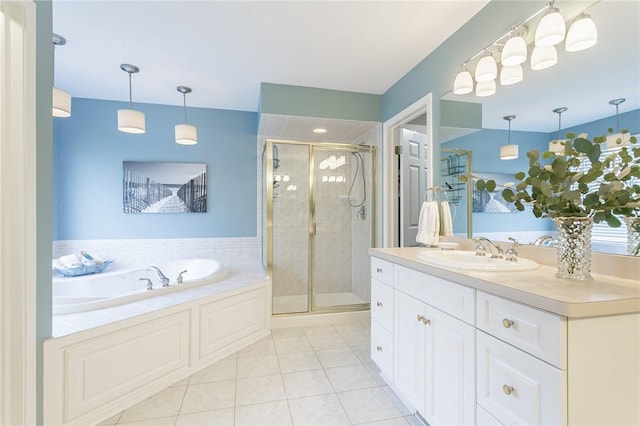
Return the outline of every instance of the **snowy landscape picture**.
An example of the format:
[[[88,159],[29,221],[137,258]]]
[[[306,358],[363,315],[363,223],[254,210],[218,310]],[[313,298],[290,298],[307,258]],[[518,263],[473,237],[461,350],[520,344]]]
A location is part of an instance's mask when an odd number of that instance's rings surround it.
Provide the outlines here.
[[[206,213],[207,184],[206,179],[206,163],[177,163],[124,161],[123,166],[123,212],[128,213]]]
[[[502,196],[502,190],[507,186],[513,184],[514,180],[514,175],[494,173],[489,174],[485,173],[474,173],[473,186],[473,201],[472,212],[477,213],[514,213],[518,212],[517,208],[512,204],[507,202]],[[475,184],[478,178],[485,180],[493,179],[497,185],[495,192],[489,192],[486,190],[478,191]]]

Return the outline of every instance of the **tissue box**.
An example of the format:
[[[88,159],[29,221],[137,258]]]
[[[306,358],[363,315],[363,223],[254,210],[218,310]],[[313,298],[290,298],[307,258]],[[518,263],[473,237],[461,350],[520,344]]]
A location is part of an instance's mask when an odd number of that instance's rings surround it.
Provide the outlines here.
[[[107,269],[112,262],[113,261],[105,261],[101,264],[89,265],[84,265],[76,267],[70,268],[66,268],[61,265],[56,259],[52,263],[52,269],[67,277],[71,277],[92,274],[96,273],[100,273]]]

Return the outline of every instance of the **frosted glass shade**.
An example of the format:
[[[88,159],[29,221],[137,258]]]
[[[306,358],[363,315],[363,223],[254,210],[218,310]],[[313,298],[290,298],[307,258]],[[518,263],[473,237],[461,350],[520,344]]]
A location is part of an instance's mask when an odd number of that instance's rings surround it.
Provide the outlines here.
[[[507,40],[502,52],[501,62],[503,66],[513,66],[521,64],[525,62],[527,58],[527,46],[526,42],[522,36],[514,36]]]
[[[66,118],[71,116],[71,95],[63,90],[53,87],[52,92],[52,116],[57,117]]]
[[[627,132],[628,133],[617,133],[611,134],[606,137],[606,148],[612,148],[626,146],[630,145],[630,140],[631,134]]]
[[[462,95],[470,93],[473,91],[473,79],[470,72],[468,70],[464,70],[459,72],[456,76],[454,83],[453,93],[457,95]]]
[[[501,70],[500,77],[500,84],[504,86],[515,84],[523,80],[523,70],[521,65],[516,65],[512,66],[503,66]]]
[[[118,123],[118,130],[122,132],[138,134],[145,133],[145,114],[142,112],[130,109],[121,109],[117,111]]]
[[[556,64],[558,60],[557,56],[557,52],[554,46],[535,46],[532,52],[531,59],[531,70],[542,70],[550,67]]]
[[[476,82],[485,82],[491,80],[495,80],[497,76],[497,65],[495,59],[490,55],[486,55],[480,59],[476,67],[475,74],[475,78]]]
[[[566,29],[566,25],[563,17],[557,8],[551,7],[540,21],[536,29],[535,36],[535,47],[548,46],[553,46],[563,41],[565,37]]]
[[[496,90],[496,85],[495,80],[491,80],[483,82],[478,82],[476,85],[476,96],[481,97],[486,97],[495,94]]]
[[[549,151],[554,152],[552,153],[563,155],[565,151],[565,140],[553,140],[549,142]]]
[[[518,145],[512,144],[508,144],[510,145],[505,145],[500,148],[500,159],[503,160],[508,160],[517,159],[518,157]]]
[[[177,144],[186,145],[193,145],[197,144],[197,129],[195,126],[186,124],[179,124],[175,126],[175,140]]]
[[[594,46],[597,42],[597,29],[590,15],[583,14],[576,18],[576,19],[570,27],[566,37],[565,46],[566,51],[573,52],[584,50]]]

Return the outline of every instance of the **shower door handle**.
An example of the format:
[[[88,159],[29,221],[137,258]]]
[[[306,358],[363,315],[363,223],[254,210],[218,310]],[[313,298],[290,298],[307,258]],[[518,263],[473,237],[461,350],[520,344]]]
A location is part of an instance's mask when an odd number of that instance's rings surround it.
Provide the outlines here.
[[[316,235],[317,233],[317,222],[314,221],[310,223],[309,229],[309,233],[313,235]]]

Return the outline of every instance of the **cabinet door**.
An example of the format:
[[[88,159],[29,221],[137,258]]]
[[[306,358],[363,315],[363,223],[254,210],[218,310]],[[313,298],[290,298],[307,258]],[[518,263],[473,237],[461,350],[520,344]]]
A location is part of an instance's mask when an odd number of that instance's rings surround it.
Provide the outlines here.
[[[425,363],[425,325],[421,319],[425,313],[425,304],[418,300],[399,291],[395,291],[394,316],[394,386],[401,399],[412,410],[423,411],[424,403],[425,377],[424,373]]]
[[[378,366],[385,381],[389,383],[393,383],[393,335],[379,324],[376,320],[371,320],[371,349],[370,356],[373,362]]]
[[[475,378],[475,328],[439,310],[427,305],[426,317],[428,321],[426,325],[426,403],[425,410],[422,414],[430,425],[470,425],[475,424],[476,387]]]

